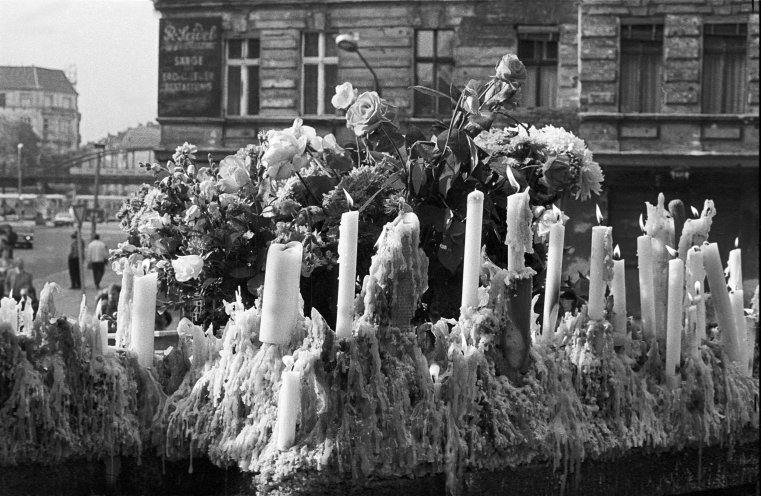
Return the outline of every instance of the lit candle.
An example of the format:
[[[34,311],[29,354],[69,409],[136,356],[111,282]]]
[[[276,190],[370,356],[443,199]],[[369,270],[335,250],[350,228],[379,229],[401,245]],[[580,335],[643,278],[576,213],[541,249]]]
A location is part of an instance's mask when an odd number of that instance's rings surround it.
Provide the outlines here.
[[[354,306],[356,271],[358,228],[359,211],[350,211],[342,214],[339,230],[338,258],[339,266],[339,279],[337,305],[336,336],[340,338],[347,338],[351,336],[354,316]]]
[[[153,367],[154,349],[154,340],[156,305],[157,285],[158,274],[154,272],[149,274],[135,277],[133,284],[132,309],[130,320],[130,347],[137,355],[139,364],[144,368]]]
[[[747,330],[745,347],[748,351],[747,356],[747,370],[749,375],[752,375],[753,371],[754,356],[755,352],[756,336],[757,331],[756,326],[756,320],[752,317],[746,317],[746,330]]]
[[[131,325],[130,321],[134,280],[134,275],[131,268],[127,262],[127,258],[123,258],[119,262],[122,268],[122,281],[117,308],[117,318],[116,337],[115,344],[116,348],[128,348],[130,345],[130,336],[129,336]]]
[[[699,282],[695,282],[695,294],[694,301],[696,308],[696,324],[699,343],[702,343],[702,340],[706,339],[706,312],[705,299],[703,295],[703,285]]]
[[[655,297],[655,335],[662,347],[666,345],[666,304],[668,300],[668,281],[669,261],[671,257],[665,247],[674,245],[674,222],[665,206],[666,198],[662,193],[658,193],[658,205],[652,205],[648,202],[644,202],[647,209],[647,222],[645,226],[647,232],[653,239],[653,285]]]
[[[440,366],[436,363],[430,364],[429,371],[434,387],[434,396],[437,397],[440,395],[441,383],[439,380]]]
[[[654,288],[653,269],[652,246],[652,237],[646,234],[637,237],[638,272],[639,278],[641,315],[643,330],[643,334],[647,337],[651,338],[655,336],[655,309]],[[640,224],[644,232],[644,224],[640,215]]]
[[[262,343],[266,343],[282,345],[290,341],[292,329],[297,320],[298,314],[299,293],[302,257],[303,246],[300,242],[293,241],[286,244],[271,243],[267,255],[262,303],[261,319],[259,339]]]
[[[533,252],[532,241],[532,231],[531,226],[532,216],[529,204],[529,191],[527,187],[523,193],[517,192],[507,197],[507,231],[506,244],[508,248],[508,271],[519,272],[525,269],[524,254]],[[512,173],[512,169],[508,166],[506,170],[508,178],[512,186],[518,191],[519,185]]]
[[[611,294],[613,297],[613,315],[612,322],[615,334],[620,338],[625,337],[627,329],[627,315],[626,296],[625,273],[625,261],[622,259],[614,259],[613,264],[613,276],[611,284]],[[618,245],[614,248],[614,258],[620,258],[620,249]]]
[[[600,320],[604,318],[605,298],[605,293],[608,277],[606,267],[606,258],[609,258],[612,228],[607,226],[594,226],[592,230],[592,240],[590,257],[589,280],[589,290],[588,313],[589,318],[593,320]],[[602,220],[602,214],[597,206],[598,222]]]
[[[680,361],[682,328],[683,324],[683,301],[684,297],[683,293],[684,283],[684,262],[678,257],[669,261],[668,284],[668,302],[666,346],[666,372],[667,376],[675,376],[677,367]]]
[[[699,346],[701,342],[697,330],[697,308],[694,304],[687,307],[687,323],[685,335],[687,342],[690,355],[695,361],[700,358]]]
[[[680,258],[685,259],[687,251],[691,246],[699,245],[707,241],[712,223],[712,219],[715,215],[716,211],[712,200],[705,200],[702,214],[698,212],[695,207],[691,207],[692,212],[696,219],[687,219],[683,227],[678,246]]]
[[[467,197],[466,229],[464,251],[463,270],[461,304],[463,311],[469,307],[478,308],[478,291],[481,262],[481,244],[484,194],[477,190],[470,193]]]
[[[731,303],[737,332],[737,345],[740,352],[741,361],[739,363],[741,369],[747,373],[747,352],[753,353],[753,350],[749,350],[746,345],[747,332],[743,298],[744,298],[744,294],[743,290],[734,290],[729,293]]]
[[[730,361],[741,364],[743,355],[739,347],[738,333],[730,300],[727,290],[717,243],[710,243],[703,246],[703,260],[707,278],[711,291],[711,296],[720,330],[725,351]]]
[[[565,228],[562,222],[562,212],[553,204],[553,212],[555,213],[557,221],[550,226],[549,235],[546,274],[547,274],[546,281],[543,315],[542,337],[547,338],[552,337],[555,331],[559,307],[560,286],[562,273],[563,251]]]
[[[741,249],[738,247],[739,243],[739,239],[735,238],[735,249],[730,250],[727,268],[725,273],[728,275],[728,285],[731,290],[743,290],[742,281]]]
[[[282,359],[286,364],[286,368],[282,373],[281,387],[278,400],[278,405],[276,425],[276,436],[277,448],[282,451],[290,448],[295,443],[295,432],[297,420],[300,408],[301,384],[301,373],[293,370],[293,360],[291,356],[286,356]]]
[[[685,282],[686,294],[685,299],[695,305],[697,314],[695,323],[696,325],[699,339],[702,340],[705,336],[705,302],[701,294],[703,285],[705,280],[705,271],[703,263],[703,254],[699,246],[693,246],[687,250],[686,254],[685,275]]]
[[[109,322],[106,320],[99,320],[99,326],[98,330],[100,337],[101,352],[104,356],[109,354],[108,338],[108,334]]]

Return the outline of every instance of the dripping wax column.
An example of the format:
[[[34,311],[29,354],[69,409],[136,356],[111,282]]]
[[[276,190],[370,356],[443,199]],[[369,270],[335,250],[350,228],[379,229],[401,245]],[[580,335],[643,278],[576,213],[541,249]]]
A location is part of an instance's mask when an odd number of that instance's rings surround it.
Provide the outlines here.
[[[128,348],[130,345],[131,312],[134,281],[134,274],[126,258],[120,260],[122,268],[122,282],[117,309],[117,324],[115,344],[115,348]]]
[[[726,271],[728,275],[728,282],[727,284],[731,290],[743,290],[742,275],[741,250],[738,246],[739,244],[739,239],[735,238],[735,248],[730,251],[728,261],[728,265]]]
[[[673,381],[676,375],[676,369],[680,363],[681,349],[681,341],[683,325],[683,305],[684,295],[683,291],[684,283],[684,262],[678,257],[669,261],[668,284],[667,316],[666,371],[667,376]]]
[[[696,326],[699,344],[705,337],[705,320],[706,316],[705,309],[705,301],[702,294],[705,280],[705,272],[703,260],[703,254],[699,246],[693,246],[688,249],[686,255],[686,264],[685,287],[687,291],[687,298],[692,297],[692,302],[696,308]]]
[[[262,299],[262,314],[260,328],[259,340],[263,343],[283,345],[289,343],[291,336],[291,331],[296,322],[298,315],[299,291],[303,247],[300,242],[293,241],[286,244],[272,243],[268,250]]]
[[[559,310],[560,282],[561,282],[565,228],[562,222],[562,213],[553,204],[553,211],[556,211],[557,222],[551,225],[549,233],[549,242],[547,259],[546,278],[546,284],[543,313],[542,337],[546,339],[554,334]]]
[[[351,336],[353,324],[357,252],[358,229],[359,211],[350,211],[342,214],[339,230],[339,242],[338,246],[339,264],[339,277],[337,307],[336,334],[338,338],[347,338]]]
[[[515,193],[508,196],[507,209],[507,238],[506,242],[508,249],[508,271],[519,272],[525,268],[524,255],[532,250],[531,213],[529,202],[529,189],[527,188],[523,193]],[[517,189],[517,182],[515,186]]]
[[[282,379],[280,392],[278,402],[278,410],[276,423],[277,447],[280,451],[289,449],[295,442],[295,430],[300,408],[301,378],[300,372],[293,370],[293,362],[292,357],[288,356],[283,359],[286,364],[286,369],[282,373]]]
[[[740,351],[741,359],[741,368],[744,372],[748,373],[747,364],[747,353],[753,353],[753,350],[748,348],[746,344],[747,334],[746,319],[744,309],[744,293],[742,289],[738,290],[730,291],[729,295],[737,331],[738,346]]]
[[[626,294],[625,271],[625,260],[620,259],[620,247],[617,245],[614,251],[614,255],[613,268],[613,278],[611,284],[611,294],[613,297],[613,315],[612,322],[615,335],[622,339],[626,336],[627,328],[627,315]]]
[[[481,244],[484,194],[477,190],[470,193],[467,197],[466,229],[464,251],[461,305],[463,311],[469,307],[478,307],[478,291],[481,261]]]
[[[605,260],[607,253],[606,244],[609,244],[612,228],[607,226],[595,226],[592,230],[592,240],[590,258],[588,315],[591,320],[601,320],[604,316],[606,282],[605,269]]]
[[[637,238],[637,248],[640,292],[641,314],[643,330],[644,335],[649,338],[655,337],[655,326],[656,316],[654,292],[652,240],[650,235],[644,234]]]
[[[717,243],[710,243],[703,246],[703,260],[712,300],[720,330],[722,334],[722,342],[729,360],[740,364],[744,355],[739,348],[738,334],[733,311],[726,285]]]
[[[130,348],[137,353],[139,363],[143,368],[153,367],[155,319],[156,309],[157,281],[158,274],[154,272],[140,276],[135,276],[133,284],[133,292],[130,325]]]

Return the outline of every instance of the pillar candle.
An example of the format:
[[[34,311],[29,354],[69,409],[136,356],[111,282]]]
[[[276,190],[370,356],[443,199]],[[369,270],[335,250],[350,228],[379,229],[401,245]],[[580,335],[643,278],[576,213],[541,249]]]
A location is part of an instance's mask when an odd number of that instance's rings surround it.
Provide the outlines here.
[[[745,345],[747,350],[747,367],[748,375],[753,375],[753,368],[755,349],[756,341],[757,325],[755,319],[752,317],[746,317],[746,328],[747,332]]]
[[[696,360],[700,358],[700,353],[699,348],[701,343],[697,329],[697,308],[694,304],[687,307],[687,323],[685,335],[689,349],[689,353],[693,360]]]
[[[300,405],[301,373],[291,370],[287,370],[282,372],[282,380],[278,403],[276,430],[277,438],[277,448],[282,451],[291,447],[295,441],[295,431]]]
[[[477,190],[470,193],[467,197],[466,229],[464,251],[461,305],[464,309],[478,306],[478,291],[481,261],[481,248],[483,209],[484,194]]]
[[[626,322],[627,322],[626,290],[625,281],[625,260],[613,260],[613,278],[611,284],[611,293],[613,297],[613,316],[612,321],[614,332],[620,336],[625,336],[627,328]]]
[[[547,338],[552,337],[555,331],[559,307],[560,286],[562,273],[563,251],[565,228],[560,220],[551,226],[549,233],[549,241],[546,272],[547,273],[543,314],[543,318],[542,337]]]
[[[696,282],[695,286],[696,290],[696,294],[694,301],[696,308],[696,326],[699,343],[702,343],[702,340],[706,339],[706,315],[705,298],[703,294],[703,285]]]
[[[605,261],[606,255],[606,238],[609,238],[612,228],[605,226],[595,226],[592,230],[592,240],[590,260],[589,279],[589,290],[588,313],[589,318],[593,320],[600,320],[604,318],[605,298],[605,292],[607,284]]]
[[[709,243],[702,248],[704,265],[708,282],[711,292],[711,296],[720,331],[722,335],[722,342],[729,360],[740,364],[743,356],[738,345],[738,334],[728,292],[727,291],[719,252],[717,243]]]
[[[0,321],[9,325],[14,333],[14,334],[18,334],[18,318],[15,300],[9,297],[2,297],[0,300]]]
[[[518,272],[525,268],[524,258],[524,254],[533,252],[532,245],[532,238],[531,221],[532,217],[529,205],[529,192],[527,188],[525,192],[509,195],[507,203],[507,236],[506,243],[508,247],[508,270]]]
[[[271,243],[267,255],[262,303],[262,312],[259,337],[260,342],[281,345],[286,344],[290,341],[292,329],[296,322],[298,315],[299,292],[303,246],[300,242],[293,241],[286,244]]]
[[[685,286],[686,290],[685,299],[685,304],[691,303],[696,306],[696,326],[699,340],[701,341],[705,336],[705,302],[702,294],[705,278],[705,271],[703,261],[703,254],[699,246],[693,246],[688,249],[686,253],[685,276]]]
[[[730,300],[732,307],[737,333],[737,345],[740,352],[741,360],[739,364],[741,369],[747,373],[748,371],[746,366],[747,362],[747,353],[753,351],[747,349],[746,342],[747,334],[746,321],[743,302],[744,294],[743,290],[736,290],[734,291],[730,291]]]
[[[127,263],[126,259],[122,259],[121,263],[123,268],[121,288],[117,308],[117,323],[115,348],[129,348],[130,344],[130,336],[129,334],[131,326],[130,322],[133,290],[134,276],[130,266]]]
[[[356,271],[358,228],[359,211],[351,211],[342,214],[339,230],[338,258],[339,266],[339,279],[337,305],[336,336],[340,338],[351,337],[354,317],[354,306]]]
[[[132,308],[130,320],[130,347],[137,355],[139,364],[144,368],[153,367],[155,322],[156,306],[157,284],[158,274],[154,272],[141,276],[135,276],[133,284]]]
[[[740,248],[732,249],[729,254],[728,265],[726,271],[728,275],[728,285],[731,290],[739,290],[743,289],[742,282],[742,275],[741,252]],[[738,245],[738,241],[736,238],[735,245],[736,247]]]
[[[666,346],[666,375],[676,376],[676,369],[680,362],[681,348],[681,341],[683,322],[683,305],[684,263],[680,258],[676,258],[669,261],[668,284],[667,321]]]
[[[101,347],[101,351],[104,356],[109,354],[108,335],[109,321],[105,320],[99,320],[97,321],[99,324],[98,331],[100,335]]]
[[[641,314],[644,335],[648,337],[655,337],[655,311],[654,288],[653,269],[652,246],[652,239],[649,235],[643,234],[637,238],[638,269],[639,275]]]

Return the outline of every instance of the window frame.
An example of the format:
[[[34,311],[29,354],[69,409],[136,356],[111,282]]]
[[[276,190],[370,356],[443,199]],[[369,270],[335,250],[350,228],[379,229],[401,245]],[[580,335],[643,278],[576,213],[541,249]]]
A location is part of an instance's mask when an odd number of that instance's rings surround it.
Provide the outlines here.
[[[618,82],[618,111],[622,113],[644,114],[661,112],[664,104],[663,95],[665,68],[665,27],[663,18],[648,18],[628,21],[622,20],[618,36],[619,46],[619,56],[618,65],[619,69]],[[650,55],[657,55],[656,59],[659,65],[659,79],[654,82],[657,97],[652,110],[645,110],[643,91],[646,86],[641,84],[642,80],[638,81],[637,110],[624,110],[625,103],[624,98],[624,85],[625,79],[623,75],[624,66],[623,59],[625,55],[636,55],[639,59],[636,65],[642,66],[642,57]],[[638,38],[632,31],[643,26],[650,27],[650,39]],[[640,42],[636,53],[626,52],[624,45],[625,41]],[[660,43],[658,49],[648,53],[646,42]],[[629,31],[629,35],[625,37],[625,30]]]
[[[256,116],[261,113],[261,72],[259,72],[257,94],[259,100],[256,105],[256,113],[249,113],[249,96],[250,90],[249,73],[248,68],[255,67],[261,68],[261,39],[259,35],[250,35],[250,36],[226,38],[223,45],[224,53],[224,72],[223,99],[224,113],[225,117],[247,117]],[[230,67],[240,67],[240,95],[238,103],[240,107],[240,112],[235,114],[231,114],[229,108],[229,85],[230,81],[229,72]],[[241,52],[239,58],[230,58],[230,42],[241,42]],[[256,57],[249,57],[248,53],[250,40],[259,40],[259,52]]]
[[[453,38],[455,35],[455,29],[451,27],[445,27],[441,28],[427,28],[415,29],[413,35],[413,79],[415,86],[420,85],[420,81],[418,81],[418,64],[432,64],[432,82],[435,87],[440,65],[450,65],[454,73],[456,65],[454,53],[454,46],[451,56],[438,56],[438,48],[439,32],[446,31],[451,31]],[[419,112],[418,105],[420,101],[419,99],[424,97],[419,92],[413,91],[412,96],[412,114],[414,117],[429,118],[437,118],[447,114],[442,109],[443,105],[450,104],[443,98],[425,97],[427,98],[432,98],[434,110],[431,114],[424,114]],[[431,57],[418,55],[418,37],[420,32],[431,32],[433,41],[431,53]]]
[[[541,26],[521,25],[516,27],[517,37],[517,44],[516,51],[521,61],[527,69],[530,67],[537,67],[537,70],[534,100],[538,103],[533,107],[526,106],[526,108],[552,108],[557,106],[557,90],[560,61],[559,51],[560,47],[559,40],[559,28],[556,26]],[[555,84],[554,101],[546,103],[540,101],[542,92],[542,67],[555,67],[556,71],[555,80]],[[519,49],[521,40],[530,41],[534,44],[533,52],[536,53],[536,43],[540,44],[542,48],[542,53],[540,59],[526,59],[520,56]],[[547,43],[554,42],[556,46],[556,52],[554,60],[548,58]],[[546,37],[546,39],[540,39],[540,37]],[[526,86],[522,87],[525,91]]]
[[[741,95],[740,102],[740,108],[727,110],[728,102],[722,98],[721,109],[717,112],[709,112],[713,114],[720,114],[724,115],[741,114],[747,111],[748,77],[748,32],[748,22],[722,22],[718,20],[704,22],[701,39],[702,45],[701,53],[700,112],[705,114],[708,105],[706,101],[707,89],[707,82],[712,82],[716,84],[716,79],[708,81],[705,78],[705,64],[706,54],[719,55],[722,67],[717,73],[721,76],[719,93],[726,97],[727,93],[727,71],[722,70],[726,63],[728,54],[743,55],[743,69],[739,80],[734,83],[739,85],[738,91]],[[722,38],[724,46],[721,51],[715,51],[711,48],[707,48],[706,37]],[[727,46],[728,41],[733,39],[743,40],[740,44],[741,50]],[[734,26],[736,33],[718,32],[718,27]]]
[[[299,110],[301,115],[332,115],[327,112],[326,105],[326,89],[325,66],[332,65],[339,69],[339,56],[336,48],[336,56],[326,56],[326,44],[329,35],[337,35],[337,32],[326,30],[319,31],[315,30],[305,30],[301,32],[300,55],[300,101]],[[312,114],[307,114],[305,110],[306,95],[305,94],[306,89],[305,84],[306,79],[305,74],[305,65],[317,65],[317,106],[316,113]],[[306,40],[306,34],[318,34],[318,50],[316,56],[305,56]]]

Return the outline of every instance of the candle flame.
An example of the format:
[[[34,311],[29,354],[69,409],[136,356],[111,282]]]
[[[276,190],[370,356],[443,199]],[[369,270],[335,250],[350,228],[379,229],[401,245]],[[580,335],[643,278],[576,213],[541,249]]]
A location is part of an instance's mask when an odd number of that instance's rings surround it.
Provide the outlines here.
[[[639,223],[641,230],[643,234],[646,233],[645,223],[644,222],[642,213],[640,213],[639,219]]]
[[[618,244],[617,244],[614,249],[613,252],[613,256],[616,260],[620,259],[621,255],[620,248]]]
[[[677,256],[678,252],[673,248],[667,245],[666,244],[666,248],[669,254],[673,257]]]
[[[691,206],[691,210],[693,214],[696,218],[700,216],[700,214],[698,210],[693,206]]]
[[[354,204],[354,202],[352,198],[345,188],[343,188],[343,191],[346,197],[347,202],[349,209],[353,208]]]
[[[687,294],[688,298],[690,304],[693,304],[694,300],[693,296],[688,292]]]
[[[510,166],[506,166],[506,172],[507,178],[511,186],[516,189],[516,192],[520,190],[520,186],[516,179]]]
[[[563,215],[562,211],[554,204],[552,204],[552,209],[553,213],[555,216],[557,221],[562,223],[562,219]]]
[[[294,360],[292,356],[290,355],[286,355],[282,357],[282,360],[285,365],[285,369],[287,370],[291,370],[294,366]]]
[[[429,368],[429,372],[433,381],[436,382],[438,379],[439,374],[440,370],[440,366],[436,363],[433,363]]]
[[[702,284],[700,281],[696,281],[694,285],[695,293],[697,295],[699,295],[702,291]]]
[[[753,314],[753,309],[747,308],[745,308],[744,311],[746,317],[752,316]]]
[[[596,204],[596,215],[598,223],[599,224],[602,222],[603,218],[602,212],[601,211],[599,207],[600,206]]]
[[[739,237],[736,237],[735,240],[734,244],[735,248],[738,248],[739,246]]]

